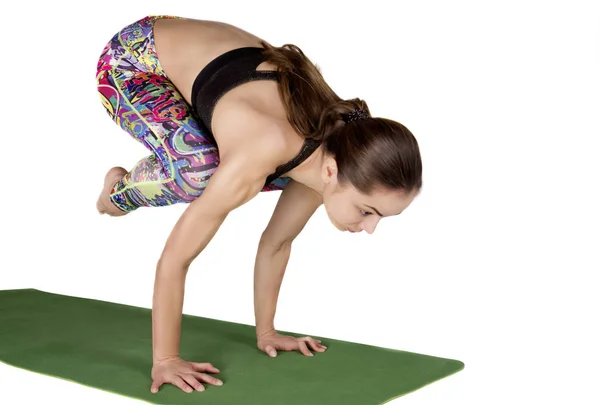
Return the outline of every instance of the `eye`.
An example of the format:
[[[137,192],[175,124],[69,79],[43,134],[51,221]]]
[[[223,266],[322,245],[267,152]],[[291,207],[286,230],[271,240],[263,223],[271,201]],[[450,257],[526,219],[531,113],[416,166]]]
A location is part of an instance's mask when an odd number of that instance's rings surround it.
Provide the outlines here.
[[[360,210],[361,215],[365,216],[373,214],[371,212],[363,211],[365,210]]]

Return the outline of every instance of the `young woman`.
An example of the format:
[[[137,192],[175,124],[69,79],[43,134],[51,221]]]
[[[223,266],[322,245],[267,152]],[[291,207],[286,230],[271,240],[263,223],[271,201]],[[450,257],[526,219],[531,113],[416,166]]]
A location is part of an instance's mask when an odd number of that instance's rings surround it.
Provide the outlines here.
[[[372,117],[366,103],[359,99],[343,100],[328,86],[317,67],[294,44],[275,47],[242,29],[223,23],[163,15],[145,17],[121,29],[103,49],[97,67],[97,81],[100,98],[111,119],[150,150],[151,154],[140,160],[130,171],[116,166],[107,172],[97,206],[98,212],[116,216],[125,215],[141,207],[155,207],[181,203],[189,204],[169,236],[157,265],[153,301],[153,362],[151,391],[156,392],[163,383],[172,383],[187,392],[205,389],[200,382],[221,385],[220,381],[205,373],[219,373],[211,364],[187,361],[179,357],[179,341],[185,279],[190,264],[208,244],[229,213],[263,191],[282,190],[272,217],[260,240],[255,266],[255,303],[257,347],[273,357],[278,350],[298,350],[309,356],[326,349],[312,337],[295,338],[276,333],[273,322],[278,294],[293,241],[319,206],[323,204],[332,224],[342,231],[372,233],[382,218],[398,214],[408,207],[421,189],[422,164],[417,140],[405,126],[389,119]]]

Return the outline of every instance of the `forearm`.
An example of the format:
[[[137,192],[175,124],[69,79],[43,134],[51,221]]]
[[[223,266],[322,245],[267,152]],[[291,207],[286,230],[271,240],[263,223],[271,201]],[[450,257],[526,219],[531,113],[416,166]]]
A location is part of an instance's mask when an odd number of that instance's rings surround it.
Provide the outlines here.
[[[155,363],[163,359],[179,356],[179,347],[186,274],[187,270],[181,264],[177,265],[159,262],[156,273],[153,300],[152,319],[153,353],[153,362]]]
[[[275,248],[265,242],[260,242],[256,258],[254,274],[254,295],[256,326],[256,331],[257,337],[274,328],[274,320],[279,292],[290,255],[291,249],[291,244],[286,244],[279,248]]]

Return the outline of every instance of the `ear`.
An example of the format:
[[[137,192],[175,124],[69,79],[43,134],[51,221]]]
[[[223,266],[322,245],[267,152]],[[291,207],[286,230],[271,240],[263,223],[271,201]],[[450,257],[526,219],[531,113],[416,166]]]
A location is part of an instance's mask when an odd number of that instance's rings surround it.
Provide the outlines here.
[[[322,165],[321,174],[322,181],[327,184],[337,184],[337,164],[334,158],[330,157],[327,157]]]

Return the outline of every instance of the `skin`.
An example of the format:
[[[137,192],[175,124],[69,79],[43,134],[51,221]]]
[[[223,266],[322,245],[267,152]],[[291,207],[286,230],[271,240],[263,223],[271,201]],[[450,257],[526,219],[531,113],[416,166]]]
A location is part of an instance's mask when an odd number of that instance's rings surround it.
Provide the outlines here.
[[[171,232],[157,264],[153,300],[153,362],[151,391],[156,393],[162,384],[170,383],[187,392],[205,390],[201,382],[221,386],[222,381],[208,374],[220,372],[210,363],[196,363],[181,359],[178,352],[185,279],[190,265],[208,244],[230,212],[246,203],[259,194],[266,178],[280,165],[292,159],[301,148],[304,138],[289,125],[284,106],[279,97],[276,81],[257,81],[244,84],[226,93],[215,106],[212,123],[214,136],[219,146],[220,163],[202,195],[188,205]],[[293,179],[282,192],[269,223],[261,236],[255,270],[255,300],[257,347],[273,357],[278,350],[298,350],[309,357],[313,355],[309,349],[322,353],[326,348],[321,342],[310,337],[295,338],[278,334],[273,325],[277,297],[293,241],[317,209],[323,205],[332,224],[341,231],[373,233],[382,218],[399,214],[411,204],[417,194],[377,187],[370,195],[363,195],[351,185],[340,183],[335,159],[319,148],[308,158],[285,175]],[[245,46],[260,46],[258,37],[230,25],[211,21],[163,19],[156,21],[154,31],[156,48],[162,68],[190,105],[192,84],[198,73],[209,61],[226,51]],[[98,212],[120,217],[127,214],[113,205],[109,198],[110,189],[128,170],[115,166],[107,172],[97,205]],[[274,70],[274,66],[264,63],[257,70]]]

